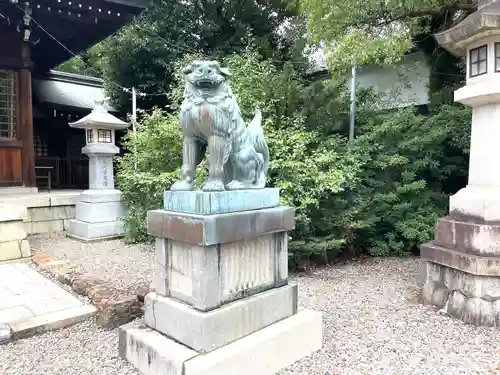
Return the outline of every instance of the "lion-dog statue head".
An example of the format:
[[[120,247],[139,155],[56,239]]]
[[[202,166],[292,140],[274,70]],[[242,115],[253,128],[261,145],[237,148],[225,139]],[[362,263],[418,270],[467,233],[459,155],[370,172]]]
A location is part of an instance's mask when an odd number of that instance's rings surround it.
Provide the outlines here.
[[[188,97],[199,97],[205,99],[212,97],[218,97],[230,94],[230,88],[228,83],[228,79],[231,75],[227,68],[222,68],[217,61],[205,60],[195,60],[184,68],[183,72],[185,76],[186,85],[185,88],[185,95]]]

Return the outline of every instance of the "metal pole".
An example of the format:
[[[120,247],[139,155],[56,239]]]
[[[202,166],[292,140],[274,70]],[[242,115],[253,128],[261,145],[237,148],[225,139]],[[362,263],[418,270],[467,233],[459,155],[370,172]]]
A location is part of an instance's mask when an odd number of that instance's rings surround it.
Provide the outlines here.
[[[138,167],[138,165],[137,146],[135,141],[136,135],[136,128],[137,108],[137,97],[135,87],[132,87],[132,124],[134,136],[134,166],[136,171]]]
[[[352,141],[354,138],[355,125],[356,113],[356,67],[353,67],[352,70],[351,80],[351,84],[350,107],[350,113],[349,134],[349,141]]]

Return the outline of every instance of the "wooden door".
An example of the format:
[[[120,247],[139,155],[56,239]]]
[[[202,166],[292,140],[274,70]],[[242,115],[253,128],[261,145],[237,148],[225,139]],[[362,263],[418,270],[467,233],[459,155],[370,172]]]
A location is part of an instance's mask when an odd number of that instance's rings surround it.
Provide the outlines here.
[[[0,142],[0,186],[10,186],[21,185],[23,184],[22,175],[21,152],[21,147],[16,145],[8,146],[2,145],[2,142]]]

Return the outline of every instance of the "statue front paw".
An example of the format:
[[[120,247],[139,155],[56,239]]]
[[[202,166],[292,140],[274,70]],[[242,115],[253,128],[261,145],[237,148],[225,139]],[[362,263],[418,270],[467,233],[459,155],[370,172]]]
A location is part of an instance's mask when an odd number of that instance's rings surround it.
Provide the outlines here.
[[[170,189],[172,191],[190,191],[194,190],[194,184],[195,183],[184,180],[179,180],[173,184]]]
[[[202,188],[203,191],[225,191],[224,183],[220,180],[210,180],[206,182],[205,183]]]
[[[232,181],[226,185],[226,188],[229,190],[239,190],[246,189],[246,185],[242,182],[235,180]]]

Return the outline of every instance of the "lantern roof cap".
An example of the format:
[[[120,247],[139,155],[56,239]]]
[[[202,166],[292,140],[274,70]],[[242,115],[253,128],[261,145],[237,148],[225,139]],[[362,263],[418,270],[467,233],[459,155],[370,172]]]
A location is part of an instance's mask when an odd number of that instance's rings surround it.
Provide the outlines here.
[[[440,45],[454,55],[463,56],[466,54],[466,50],[469,45],[474,42],[485,37],[497,34],[500,42],[500,0],[480,0],[477,11],[471,14],[459,23],[448,30],[435,34],[435,38]]]
[[[129,124],[119,119],[107,111],[104,105],[105,99],[101,97],[94,99],[95,106],[91,112],[91,113],[75,122],[69,124],[70,127],[77,128],[90,129],[97,128],[104,129],[123,130],[127,128]]]

